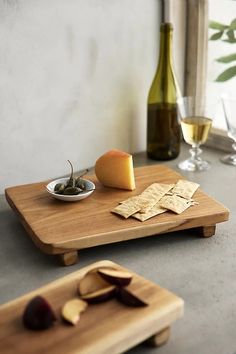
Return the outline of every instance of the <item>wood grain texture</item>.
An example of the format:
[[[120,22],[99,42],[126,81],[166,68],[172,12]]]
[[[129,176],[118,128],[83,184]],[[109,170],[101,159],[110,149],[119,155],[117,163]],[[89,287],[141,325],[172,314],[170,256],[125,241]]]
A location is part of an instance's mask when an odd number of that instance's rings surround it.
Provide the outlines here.
[[[176,183],[182,176],[164,165],[156,165],[135,168],[136,190],[128,191],[103,187],[93,175],[87,177],[95,183],[96,189],[91,196],[77,203],[67,203],[55,199],[46,192],[45,188],[46,182],[13,187],[6,189],[6,197],[10,205],[19,217],[25,228],[37,246],[44,252],[50,254],[59,254],[99,245],[175,231],[216,224],[228,220],[229,210],[200,190],[195,193],[194,197],[200,204],[188,209],[183,213],[179,215],[169,212],[159,215],[144,222],[131,218],[126,220],[110,212],[119,202],[129,197],[140,194],[146,187],[155,182],[164,183]]]
[[[110,261],[101,261],[66,276],[0,307],[0,340],[1,354],[39,354],[43,353],[58,354],[95,354],[111,354],[121,353],[144,341],[148,338],[168,327],[183,314],[183,300],[167,290],[133,273],[132,283],[129,285],[136,294],[147,301],[149,306],[141,308],[131,308],[121,304],[114,299],[102,304],[88,306],[87,310],[83,313],[77,326],[65,325],[60,318],[60,311],[65,301],[77,296],[77,284],[84,274],[95,267],[111,266],[123,270],[124,268]],[[49,301],[57,316],[58,320],[55,326],[45,331],[31,331],[24,328],[21,320],[24,309],[28,301],[38,294],[43,296]]]

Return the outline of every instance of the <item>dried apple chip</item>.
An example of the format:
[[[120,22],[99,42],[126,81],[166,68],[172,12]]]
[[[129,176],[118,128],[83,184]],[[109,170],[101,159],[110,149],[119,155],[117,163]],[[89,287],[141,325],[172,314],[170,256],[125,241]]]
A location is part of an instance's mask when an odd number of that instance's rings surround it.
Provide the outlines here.
[[[80,318],[80,314],[85,311],[88,305],[87,306],[87,302],[84,301],[76,298],[77,299],[72,299],[66,302],[63,307],[61,312],[63,319],[72,324],[75,325],[77,324]]]

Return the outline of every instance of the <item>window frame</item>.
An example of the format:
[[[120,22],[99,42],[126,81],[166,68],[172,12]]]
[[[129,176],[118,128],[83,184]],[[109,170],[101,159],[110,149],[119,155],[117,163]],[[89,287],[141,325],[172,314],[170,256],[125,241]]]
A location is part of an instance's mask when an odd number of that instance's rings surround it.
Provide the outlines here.
[[[185,65],[184,76],[183,93],[185,96],[198,95],[204,95],[206,91],[207,73],[208,45],[209,40],[208,36],[209,20],[209,0],[162,0],[163,4],[162,19],[172,22],[177,25],[177,31],[181,31],[179,24],[176,20],[176,16],[184,11],[186,15],[185,32],[185,53]],[[212,128],[208,139],[206,145],[213,148],[225,151],[232,151],[232,141],[228,136],[225,130],[216,128]]]

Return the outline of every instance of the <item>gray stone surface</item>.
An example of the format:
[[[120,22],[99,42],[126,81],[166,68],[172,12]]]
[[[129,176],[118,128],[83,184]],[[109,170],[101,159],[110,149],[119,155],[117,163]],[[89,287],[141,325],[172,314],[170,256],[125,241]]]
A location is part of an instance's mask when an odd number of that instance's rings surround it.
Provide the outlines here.
[[[164,346],[158,349],[150,349],[141,345],[129,351],[129,354],[157,353],[162,354],[230,354],[236,353],[236,243],[235,239],[236,219],[236,168],[222,164],[219,160],[222,153],[208,150],[204,148],[204,154],[212,163],[211,171],[199,173],[183,173],[188,179],[200,183],[202,189],[230,209],[230,220],[217,226],[216,236],[207,239],[195,237],[189,232],[182,232],[140,239],[109,245],[102,246],[80,251],[79,255],[80,259],[79,263],[70,267],[60,267],[53,256],[44,255],[35,247],[16,217],[6,202],[3,195],[0,199],[0,238],[1,242],[0,253],[0,302],[4,303],[40,286],[52,280],[59,278],[88,264],[103,259],[110,259],[127,267],[181,296],[185,302],[185,313],[183,318],[179,320],[173,325],[169,342]],[[134,158],[136,166],[146,164],[154,164],[155,162],[147,159],[143,153]],[[187,148],[183,147],[180,157],[176,160],[166,163],[171,167],[177,170],[176,163],[188,155]]]

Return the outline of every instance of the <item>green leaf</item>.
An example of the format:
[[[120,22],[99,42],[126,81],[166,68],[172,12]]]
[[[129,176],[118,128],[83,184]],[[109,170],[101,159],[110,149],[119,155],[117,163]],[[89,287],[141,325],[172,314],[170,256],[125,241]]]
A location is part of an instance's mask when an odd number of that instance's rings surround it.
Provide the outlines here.
[[[227,35],[229,39],[230,40],[231,40],[235,38],[234,34],[234,30],[229,30],[227,31]]]
[[[218,32],[214,34],[210,37],[210,40],[217,40],[221,38],[223,34],[223,31],[219,32]]]
[[[229,28],[233,30],[236,30],[236,19],[232,20],[232,22],[230,24]]]
[[[215,81],[219,82],[223,82],[228,80],[234,77],[235,75],[236,77],[236,66],[232,66],[234,67],[231,67],[227,69],[218,76]]]
[[[215,21],[210,21],[209,24],[209,28],[214,29],[221,31],[225,31],[223,30],[228,29],[229,26],[223,24]]]
[[[216,59],[217,62],[226,63],[228,63],[236,60],[236,53],[232,54],[218,58],[219,59]]]

